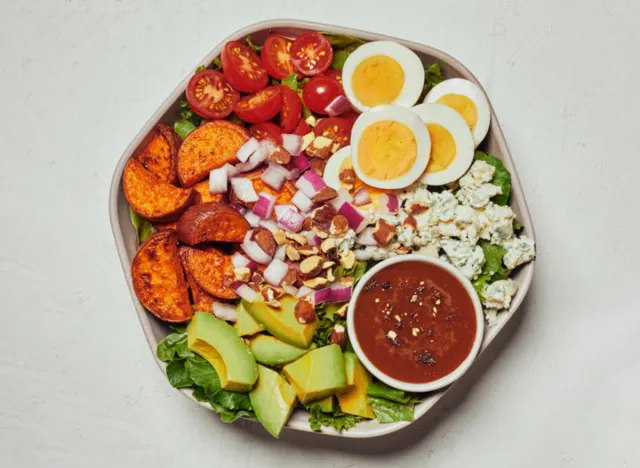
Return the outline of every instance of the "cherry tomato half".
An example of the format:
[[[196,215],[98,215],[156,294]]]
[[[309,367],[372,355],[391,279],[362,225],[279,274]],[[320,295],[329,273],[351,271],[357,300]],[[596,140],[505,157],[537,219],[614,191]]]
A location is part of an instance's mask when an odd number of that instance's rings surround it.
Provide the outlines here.
[[[239,92],[233,89],[222,73],[209,69],[205,69],[195,74],[189,81],[186,92],[186,97],[189,104],[195,113],[204,118],[209,120],[226,118],[232,112],[235,105],[240,98]]]
[[[265,40],[261,54],[261,63],[269,75],[279,80],[286,78],[295,72],[294,68],[291,62],[290,55],[290,51],[293,41],[282,36],[278,35],[271,35]]]
[[[337,80],[342,87],[343,85],[342,74],[342,70],[330,69],[324,73],[324,75],[329,76]]]
[[[297,93],[286,86],[281,86],[282,100],[282,107],[280,113],[280,125],[284,133],[291,133],[296,127],[302,115],[302,103]]]
[[[299,136],[303,136],[311,132],[311,128],[306,121],[302,118],[301,118],[297,124],[296,128],[292,133]]]
[[[351,129],[353,125],[351,122],[339,117],[335,117],[331,118],[324,118],[318,121],[317,125],[313,129],[315,136],[322,136],[331,139],[340,144],[340,148],[349,145]]]
[[[257,123],[264,122],[273,118],[280,111],[282,104],[281,86],[278,85],[265,88],[253,94],[240,99],[236,104],[234,110],[235,114],[243,121],[251,123]]]
[[[290,50],[291,61],[296,71],[307,76],[313,76],[322,73],[328,69],[332,62],[333,56],[333,49],[326,37],[319,33],[315,32],[311,32],[300,35],[296,38]]]
[[[340,117],[344,119],[350,123],[351,127],[352,127],[359,116],[361,114],[359,114],[353,110],[350,110],[340,115]]]
[[[256,124],[252,125],[249,129],[250,134],[257,139],[260,140],[267,138],[271,139],[274,143],[278,144],[282,144],[282,132],[281,128],[277,125],[271,122],[263,122]]]
[[[260,59],[248,46],[236,41],[230,41],[225,46],[221,55],[221,60],[223,72],[231,85],[238,90],[244,92],[255,92],[263,88],[267,85],[269,77],[266,71],[260,64]]]
[[[343,94],[343,89],[337,80],[326,75],[323,75],[314,77],[308,82],[304,86],[302,93],[302,99],[309,109],[316,113],[326,115],[325,108],[337,97]]]

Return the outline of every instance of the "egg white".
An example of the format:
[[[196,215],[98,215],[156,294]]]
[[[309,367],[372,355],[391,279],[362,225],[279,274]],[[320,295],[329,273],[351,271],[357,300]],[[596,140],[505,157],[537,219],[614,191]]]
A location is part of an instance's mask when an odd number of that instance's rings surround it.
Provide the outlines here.
[[[351,154],[351,146],[347,146],[342,148],[330,157],[325,166],[323,174],[323,178],[326,184],[338,191],[342,186],[339,177],[341,167],[344,162]]]
[[[456,153],[453,160],[448,167],[440,171],[431,173],[426,173],[421,177],[420,181],[428,185],[442,185],[457,180],[466,172],[473,162],[475,145],[472,134],[465,120],[460,114],[450,107],[439,104],[428,103],[415,106],[413,110],[421,117],[425,124],[433,123],[444,127],[451,135],[455,143],[456,149]]]
[[[398,189],[407,187],[417,180],[424,172],[430,159],[431,141],[429,133],[423,121],[413,110],[396,105],[386,105],[377,107],[360,115],[353,125],[351,136],[351,150],[354,169],[358,178],[370,186],[383,189]],[[409,171],[397,178],[383,181],[366,176],[358,165],[358,147],[363,131],[370,125],[376,122],[385,120],[395,121],[409,127],[415,136],[417,144],[417,151],[415,163]]]
[[[490,106],[486,96],[481,88],[473,82],[459,78],[454,78],[443,81],[432,88],[425,98],[424,103],[436,103],[442,96],[450,94],[457,94],[465,96],[475,103],[477,114],[477,119],[476,124],[472,131],[475,147],[476,147],[483,141],[487,134],[490,125],[491,115]]]
[[[392,41],[373,41],[365,44],[356,49],[346,60],[343,68],[342,77],[345,94],[353,106],[361,112],[371,109],[356,98],[352,85],[352,76],[357,66],[364,60],[372,56],[382,55],[394,59],[403,70],[405,80],[400,92],[393,104],[409,107],[413,106],[419,98],[423,88],[425,79],[423,64],[415,52],[404,46]]]

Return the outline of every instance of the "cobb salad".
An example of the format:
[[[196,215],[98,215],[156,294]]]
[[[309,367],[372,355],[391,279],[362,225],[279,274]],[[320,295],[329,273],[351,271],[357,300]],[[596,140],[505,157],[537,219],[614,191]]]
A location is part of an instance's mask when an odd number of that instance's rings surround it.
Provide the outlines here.
[[[392,41],[365,42],[355,37],[309,32],[291,38],[272,33],[259,46],[250,38],[226,43],[220,57],[196,70],[187,87],[180,117],[172,125],[158,124],[148,142],[126,165],[122,183],[139,243],[131,273],[137,298],[154,315],[174,329],[157,347],[157,357],[166,363],[167,379],[175,388],[192,388],[194,399],[209,403],[226,423],[241,417],[257,419],[277,438],[295,408],[308,410],[310,427],[319,431],[324,425],[342,432],[369,418],[383,423],[410,420],[421,395],[395,389],[373,378],[353,351],[346,328],[346,314],[354,287],[371,266],[390,257],[412,254],[436,257],[456,267],[471,281],[483,305],[489,326],[509,307],[518,287],[511,273],[535,257],[535,242],[521,233],[522,227],[509,205],[512,178],[500,159],[481,151],[491,120],[490,107],[482,90],[469,80],[445,77],[438,63],[424,64],[412,50]]]

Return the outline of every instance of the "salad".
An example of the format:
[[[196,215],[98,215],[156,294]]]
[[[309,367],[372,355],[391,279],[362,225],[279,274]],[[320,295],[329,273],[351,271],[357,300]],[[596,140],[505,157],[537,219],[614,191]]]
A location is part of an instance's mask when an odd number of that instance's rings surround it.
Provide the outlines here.
[[[225,423],[244,417],[256,419],[276,438],[296,408],[308,411],[310,428],[332,427],[342,432],[367,419],[382,422],[411,421],[422,396],[395,389],[373,378],[354,353],[346,328],[346,315],[354,287],[372,266],[391,257],[412,254],[436,257],[453,265],[473,283],[490,326],[509,305],[519,286],[511,273],[535,257],[535,241],[521,234],[523,228],[510,207],[511,176],[499,158],[479,150],[490,126],[490,108],[482,89],[468,80],[445,77],[438,63],[424,64],[412,50],[392,41],[367,42],[348,36],[308,32],[292,38],[272,33],[260,46],[251,39],[228,42],[210,65],[199,67],[188,83],[178,121],[157,125],[149,142],[130,159],[124,171],[123,187],[139,243],[131,271],[135,293],[147,310],[173,329],[157,348],[157,358],[167,363],[166,376],[173,387],[192,389],[194,399],[210,404]]]

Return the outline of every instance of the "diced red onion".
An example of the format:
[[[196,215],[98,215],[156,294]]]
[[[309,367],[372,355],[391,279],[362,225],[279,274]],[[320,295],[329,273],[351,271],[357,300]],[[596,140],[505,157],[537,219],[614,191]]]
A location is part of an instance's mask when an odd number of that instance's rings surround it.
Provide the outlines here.
[[[291,207],[291,208],[284,210],[279,215],[276,210],[276,214],[278,221],[278,223],[287,229],[293,232],[298,232],[302,227],[305,217],[299,214],[295,208]]]
[[[251,227],[258,227],[261,218],[251,211],[246,211],[244,214],[245,219],[246,219]]]
[[[232,187],[235,195],[241,200],[247,203],[255,202],[258,200],[258,196],[254,188],[252,183],[249,179],[242,177],[238,177],[234,178],[231,178],[230,181]]]
[[[232,288],[236,294],[248,302],[251,303],[254,301],[258,293],[246,284],[241,282],[235,282],[232,284]]]
[[[296,293],[296,298],[302,298],[314,293],[314,290],[306,286],[301,286],[298,290],[297,295]]]
[[[230,322],[237,322],[238,318],[237,310],[237,306],[233,304],[224,303],[220,302],[214,302],[212,308],[213,315],[222,320]]]
[[[295,168],[287,170],[289,171],[286,177],[286,180],[297,180],[300,176],[301,172],[296,168]]]
[[[270,166],[262,173],[261,178],[264,183],[268,186],[276,190],[280,190],[289,173],[289,172],[281,166],[274,165]]]
[[[210,171],[209,180],[209,193],[226,193],[228,189],[228,174],[224,168],[218,168]]]
[[[335,284],[330,287],[331,293],[331,297],[330,302],[347,302],[351,299],[352,293],[352,286],[346,286],[342,284]]]
[[[268,230],[273,233],[274,232],[279,229],[279,227],[277,223],[272,219],[261,219],[258,223],[259,226],[264,228]]]
[[[365,219],[361,213],[355,208],[351,204],[344,202],[338,210],[338,214],[345,216],[348,220],[349,226],[352,229],[357,233],[361,231],[365,228],[367,223]]]
[[[365,227],[362,231],[357,238],[356,241],[359,244],[367,246],[377,246],[378,244],[373,235],[374,227]]]
[[[289,268],[287,264],[280,260],[274,259],[268,266],[264,271],[263,275],[266,281],[270,284],[274,286],[279,286],[287,273]]]
[[[255,205],[253,209],[254,214],[263,219],[270,218],[274,208],[276,200],[274,196],[268,193],[264,192],[260,192],[258,196],[258,200]]]
[[[322,243],[322,239],[316,234],[314,234],[313,241],[312,245],[320,246]]]
[[[381,194],[380,199],[380,213],[394,213],[398,212],[399,208],[399,203],[398,198],[395,194],[391,193],[384,193],[386,194]]]
[[[225,163],[222,167],[227,173],[229,178],[232,177],[236,176],[240,171],[234,166],[228,163]]]
[[[309,230],[305,230],[307,231],[302,231],[301,234],[305,236],[309,245],[316,245],[315,242],[316,235],[313,231]]]
[[[352,203],[354,200],[353,196],[343,187],[338,188],[338,196],[328,202],[337,210],[345,203]]]
[[[293,156],[297,156],[301,153],[302,143],[303,140],[301,136],[293,134],[282,134],[282,147],[286,150]]]
[[[301,154],[301,155],[292,158],[292,162],[297,168],[300,172],[301,173],[305,171],[312,166],[306,156]]]
[[[246,162],[250,157],[260,146],[260,141],[255,138],[256,137],[251,137],[240,147],[236,153],[236,156],[241,163]]]
[[[296,297],[298,293],[299,289],[293,286],[289,285],[281,285],[282,288],[285,292],[294,297]]]
[[[281,261],[285,261],[286,257],[286,245],[284,244],[279,246],[276,250],[273,258]]]
[[[370,260],[373,256],[373,251],[372,253],[370,249],[363,249],[359,250],[355,250],[354,253],[357,261],[365,261]]]
[[[241,245],[241,247],[249,257],[256,262],[262,264],[269,264],[272,259],[256,242],[251,239],[253,231],[248,231]]]
[[[306,171],[296,183],[296,187],[301,190],[307,197],[311,198],[323,188],[326,187],[326,184],[322,178],[314,171],[310,170],[311,171]]]
[[[351,107],[349,102],[344,95],[340,95],[335,98],[326,106],[325,111],[329,117],[335,117],[342,114],[347,111]]]
[[[314,204],[312,200],[299,189],[294,195],[291,200],[292,203],[304,213],[309,212],[313,208]]]
[[[231,260],[235,268],[247,268],[253,272],[256,268],[256,263],[243,255],[239,252],[235,252],[232,256]]]
[[[369,192],[367,188],[363,187],[357,191],[354,196],[353,203],[356,207],[357,206],[365,205],[371,202],[371,197]]]
[[[278,220],[284,213],[290,209],[297,210],[295,206],[291,204],[277,204],[274,209],[276,216]]]
[[[326,288],[314,292],[312,295],[312,301],[314,305],[322,304],[322,303],[331,301],[332,291],[330,288]]]

